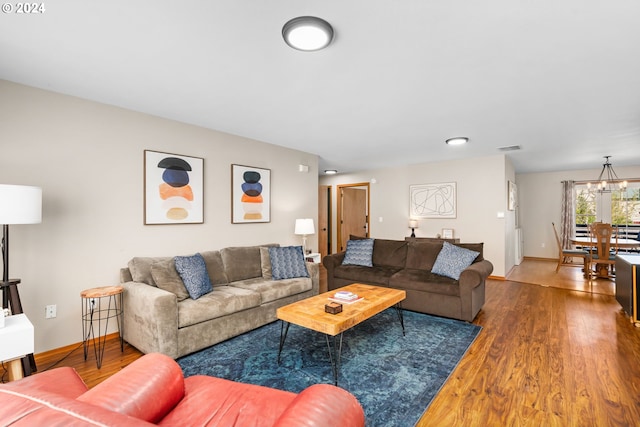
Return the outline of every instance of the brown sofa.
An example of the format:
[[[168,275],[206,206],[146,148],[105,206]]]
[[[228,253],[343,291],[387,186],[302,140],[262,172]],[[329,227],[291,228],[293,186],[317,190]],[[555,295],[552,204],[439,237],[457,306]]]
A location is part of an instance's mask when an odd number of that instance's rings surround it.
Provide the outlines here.
[[[493,265],[483,258],[483,243],[457,243],[456,246],[472,250],[480,253],[469,267],[462,272],[458,280],[432,273],[432,268],[443,246],[443,241],[403,241],[375,239],[373,247],[372,267],[357,265],[343,265],[345,252],[329,255],[323,258],[323,265],[327,268],[328,290],[333,290],[355,282],[406,290],[407,297],[401,304],[404,309],[471,322],[485,303],[485,281],[493,270]]]

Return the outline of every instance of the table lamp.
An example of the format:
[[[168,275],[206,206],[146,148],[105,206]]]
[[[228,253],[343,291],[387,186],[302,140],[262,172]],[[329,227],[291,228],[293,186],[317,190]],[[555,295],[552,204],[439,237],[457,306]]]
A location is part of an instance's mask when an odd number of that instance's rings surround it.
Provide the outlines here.
[[[304,219],[296,219],[294,233],[297,235],[302,235],[303,249],[304,254],[307,255],[307,235],[315,234],[313,219],[309,218]]]
[[[419,224],[417,220],[414,220],[410,219],[409,221],[409,225],[408,227],[412,229],[411,235],[410,237],[414,238],[416,237],[415,233],[415,229],[418,228],[419,228]]]

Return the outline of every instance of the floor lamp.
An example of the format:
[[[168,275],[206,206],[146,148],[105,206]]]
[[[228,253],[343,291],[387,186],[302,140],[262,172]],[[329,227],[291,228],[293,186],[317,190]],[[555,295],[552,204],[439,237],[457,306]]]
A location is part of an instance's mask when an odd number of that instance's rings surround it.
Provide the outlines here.
[[[3,224],[2,252],[3,264],[3,278],[1,284],[3,297],[2,308],[10,308],[11,314],[19,314],[23,312],[17,285],[20,283],[20,279],[10,279],[9,274],[9,225],[20,224],[32,224],[41,222],[42,208],[42,190],[38,187],[0,184],[0,224]],[[22,359],[22,363],[25,376],[36,370],[35,360],[32,353]]]

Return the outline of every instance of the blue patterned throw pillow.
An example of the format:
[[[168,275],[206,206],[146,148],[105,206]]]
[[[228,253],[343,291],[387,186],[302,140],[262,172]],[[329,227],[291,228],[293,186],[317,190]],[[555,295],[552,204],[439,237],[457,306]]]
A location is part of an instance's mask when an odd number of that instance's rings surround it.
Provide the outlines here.
[[[278,280],[302,277],[309,277],[304,258],[302,246],[288,246],[286,247],[269,247],[269,254],[271,265],[271,274],[273,280]]]
[[[185,285],[190,297],[194,300],[212,291],[212,286],[206,267],[204,259],[201,254],[198,253],[192,256],[176,256],[174,259],[176,269]]]
[[[468,267],[472,264],[475,259],[480,253],[445,242],[444,242],[441,250],[437,257],[432,269],[432,273],[452,278],[452,279],[459,280],[460,274]]]
[[[373,265],[372,260],[374,241],[374,239],[360,239],[356,240],[348,240],[347,243],[346,253],[342,265],[356,265],[372,267]]]

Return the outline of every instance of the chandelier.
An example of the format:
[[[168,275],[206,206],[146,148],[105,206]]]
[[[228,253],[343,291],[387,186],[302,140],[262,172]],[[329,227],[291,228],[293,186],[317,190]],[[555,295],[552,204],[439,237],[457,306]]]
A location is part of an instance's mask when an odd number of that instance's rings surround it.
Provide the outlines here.
[[[627,181],[619,179],[612,166],[609,160],[610,156],[604,156],[605,162],[599,176],[597,180],[597,191],[601,193],[609,193],[617,189],[621,190],[626,189],[627,185]],[[587,185],[590,190],[592,185],[590,181]]]

